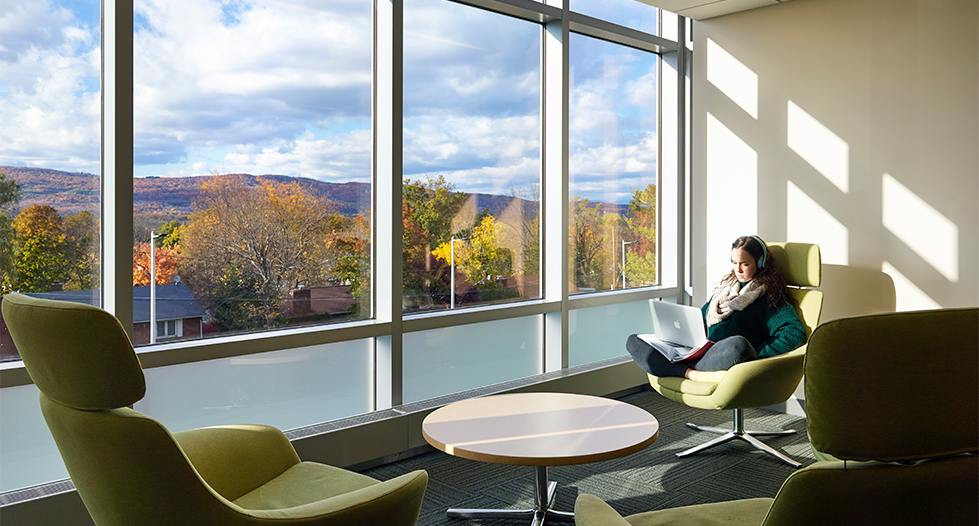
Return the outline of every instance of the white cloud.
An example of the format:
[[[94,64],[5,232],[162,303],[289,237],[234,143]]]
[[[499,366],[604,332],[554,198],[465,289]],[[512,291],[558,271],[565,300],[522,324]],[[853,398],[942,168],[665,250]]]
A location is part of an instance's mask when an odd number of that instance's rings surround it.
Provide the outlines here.
[[[95,172],[99,172],[100,138],[100,102],[98,86],[100,56],[98,29],[80,22],[70,11],[42,2],[13,2],[0,13],[0,32],[4,35],[0,55],[3,72],[0,88],[0,112],[5,124],[0,127],[0,157],[3,163]]]
[[[372,20],[369,7],[351,12],[343,5],[330,4],[331,12],[283,2],[259,2],[233,14],[233,23],[227,24],[228,15],[217,2],[144,0],[135,7],[144,24],[153,24],[137,30],[134,43],[137,55],[135,101],[136,163],[173,164],[183,162],[190,150],[219,149],[252,144],[270,147],[298,140],[312,127],[326,128],[349,117],[370,118]],[[245,171],[258,171],[259,165]],[[363,168],[369,172],[369,161]]]
[[[459,116],[445,118],[433,117],[417,117],[406,121],[404,137],[404,164],[406,176],[412,178],[440,174],[456,184],[457,188],[483,192],[496,188],[506,189],[512,186],[525,186],[539,181],[540,161],[540,121],[538,115],[495,118]]]
[[[570,110],[571,152],[569,162],[571,177],[570,194],[604,201],[627,202],[635,189],[644,188],[656,180],[657,145],[655,112],[656,92],[655,61],[636,60],[632,51],[622,51],[622,55],[605,55],[595,60],[589,60],[590,56],[577,57]],[[607,49],[594,49],[596,56]]]
[[[135,174],[140,175],[201,175],[212,171],[291,174],[340,181],[370,180],[371,152],[372,11],[360,0],[259,0],[254,2],[199,0],[135,0]],[[405,82],[405,126],[404,163],[406,177],[443,174],[464,191],[496,191],[540,182],[540,30],[538,25],[440,0],[412,0],[406,3]],[[19,3],[0,13],[2,78],[0,108],[5,121],[17,125],[0,127],[0,155],[4,162],[98,172],[99,155],[99,27],[80,20],[97,20],[98,12],[83,16],[43,0]],[[578,135],[572,151],[577,183],[605,188],[609,170],[617,171],[618,192],[655,168],[655,150],[616,104],[655,103],[655,79],[630,52],[613,59],[588,51],[598,74],[594,81],[578,76],[572,108],[572,127]]]

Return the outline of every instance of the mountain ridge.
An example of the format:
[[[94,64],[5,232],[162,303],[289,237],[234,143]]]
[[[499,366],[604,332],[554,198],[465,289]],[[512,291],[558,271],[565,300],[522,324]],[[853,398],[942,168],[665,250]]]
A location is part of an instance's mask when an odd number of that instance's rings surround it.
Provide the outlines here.
[[[61,214],[72,214],[85,210],[99,214],[100,187],[98,175],[84,172],[70,172],[46,168],[7,166],[0,166],[0,171],[23,186],[18,210],[34,204],[54,206]],[[211,175],[171,177],[153,176],[133,179],[133,215],[147,214],[164,215],[184,220],[193,210],[193,202],[199,194],[201,186]],[[372,197],[371,184],[355,182],[335,183],[303,177],[272,174],[257,175],[247,174],[229,174],[240,177],[250,186],[257,186],[260,178],[281,183],[297,183],[313,195],[330,201],[339,213],[348,216],[370,213]],[[479,193],[469,193],[475,196],[477,210],[487,209],[496,217],[513,201],[511,196]],[[624,214],[626,206],[602,203],[607,210]],[[536,204],[525,200],[525,208],[531,216],[536,215]],[[592,201],[592,207],[600,204]]]

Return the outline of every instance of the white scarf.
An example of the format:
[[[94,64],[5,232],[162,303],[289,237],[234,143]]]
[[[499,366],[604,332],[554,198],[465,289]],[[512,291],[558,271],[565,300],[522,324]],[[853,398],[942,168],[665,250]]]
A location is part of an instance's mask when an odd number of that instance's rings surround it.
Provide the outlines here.
[[[764,293],[766,286],[753,281],[742,287],[737,279],[733,279],[729,282],[722,282],[716,285],[706,316],[707,326],[710,327],[726,319],[735,311],[741,311]]]

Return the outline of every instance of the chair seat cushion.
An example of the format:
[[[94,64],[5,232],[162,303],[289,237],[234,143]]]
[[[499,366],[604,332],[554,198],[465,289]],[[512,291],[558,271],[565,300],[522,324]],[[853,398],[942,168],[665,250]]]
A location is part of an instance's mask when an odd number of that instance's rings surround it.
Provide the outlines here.
[[[375,479],[337,467],[311,462],[303,462],[293,466],[274,479],[235,500],[234,503],[247,510],[275,510],[296,507],[368,487],[380,483]]]
[[[670,391],[695,396],[710,396],[718,388],[718,383],[714,382],[705,382],[688,380],[683,378],[675,377],[656,377],[649,374],[649,381],[654,388],[658,386]],[[660,389],[656,390],[662,393]]]
[[[754,498],[748,499],[697,505],[653,511],[629,516],[624,519],[632,526],[686,526],[690,525],[705,526],[720,526],[745,525],[758,526],[762,524],[774,501],[772,498]]]

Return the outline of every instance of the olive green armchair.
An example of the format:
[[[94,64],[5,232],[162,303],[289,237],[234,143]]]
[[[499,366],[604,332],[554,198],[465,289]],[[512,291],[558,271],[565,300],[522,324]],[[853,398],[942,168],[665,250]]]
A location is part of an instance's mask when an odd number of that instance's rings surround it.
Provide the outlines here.
[[[580,494],[575,505],[576,526],[759,525],[769,526],[904,525],[954,526],[979,524],[979,326],[979,309],[971,308],[865,316],[832,321],[818,327],[809,341],[805,364],[808,429],[813,449],[820,456],[837,460],[821,461],[791,473],[775,496],[659,510],[622,517],[610,506],[593,495]]]
[[[755,437],[794,434],[796,430],[761,431],[745,430],[743,409],[772,406],[783,403],[796,391],[802,379],[805,350],[804,346],[785,354],[738,364],[724,373],[704,381],[693,381],[682,378],[649,376],[649,383],[654,389],[667,398],[692,407],[711,410],[733,410],[733,429],[700,426],[688,422],[687,427],[722,435],[712,440],[679,453],[677,457],[685,457],[735,439],[743,440],[755,447],[794,467],[800,467],[798,463]],[[822,292],[812,289],[821,283],[821,258],[818,244],[790,243],[768,243],[771,256],[775,258],[789,287],[790,293],[797,302],[796,311],[809,337],[819,322],[823,300]]]
[[[104,310],[83,304],[37,299],[16,293],[2,298],[2,313],[14,342],[40,394],[41,410],[76,488],[96,525],[141,525],[413,525],[418,516],[428,479],[426,471],[417,471],[383,482],[333,466],[301,461],[285,434],[273,427],[257,425],[223,426],[171,433],[161,423],[129,407],[145,395],[144,375],[130,341],[118,320]]]

